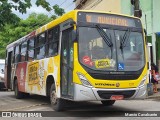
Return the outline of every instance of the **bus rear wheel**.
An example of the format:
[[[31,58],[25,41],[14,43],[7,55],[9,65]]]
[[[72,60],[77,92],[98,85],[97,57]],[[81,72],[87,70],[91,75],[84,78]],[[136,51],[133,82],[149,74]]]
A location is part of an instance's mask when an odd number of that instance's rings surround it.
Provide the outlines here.
[[[104,106],[112,106],[115,102],[115,100],[104,100],[106,101],[101,101]]]
[[[23,93],[19,91],[18,86],[17,79],[14,84],[14,88],[15,96],[18,100],[19,99],[23,98]]]
[[[52,84],[50,91],[50,100],[52,109],[56,111],[62,111],[64,107],[65,102],[66,101],[60,98],[57,98],[55,87],[55,84]]]

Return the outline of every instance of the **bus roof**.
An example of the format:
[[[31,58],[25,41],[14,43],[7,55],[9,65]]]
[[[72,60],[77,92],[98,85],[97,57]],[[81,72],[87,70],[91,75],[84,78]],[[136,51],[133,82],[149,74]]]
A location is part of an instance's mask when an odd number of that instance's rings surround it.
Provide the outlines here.
[[[122,14],[116,13],[114,13],[103,11],[87,10],[73,10],[69,12],[54,20],[40,27],[34,31],[19,39],[14,42],[10,43],[12,44],[7,45],[6,49],[10,49],[10,48],[15,46],[16,45],[20,44],[24,41],[28,40],[27,38],[31,36],[35,36],[45,31],[46,30],[47,30],[53,27],[54,26],[55,26],[67,20],[67,19],[71,19],[75,20],[77,15],[77,12],[86,12],[99,13],[103,13],[117,15],[128,17],[132,18],[136,18],[139,19],[139,18],[132,16]]]

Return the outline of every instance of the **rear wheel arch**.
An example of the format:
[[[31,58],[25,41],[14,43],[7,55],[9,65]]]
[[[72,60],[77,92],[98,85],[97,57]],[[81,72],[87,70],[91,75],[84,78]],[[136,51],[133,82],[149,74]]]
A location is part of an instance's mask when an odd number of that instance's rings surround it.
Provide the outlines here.
[[[18,83],[17,79],[14,79],[14,88],[15,96],[18,100],[19,99],[23,98],[25,94],[24,93],[19,91]]]
[[[55,84],[55,80],[53,76],[51,75],[49,75],[46,80],[46,96],[48,96],[49,98],[50,94],[50,90],[53,83]]]

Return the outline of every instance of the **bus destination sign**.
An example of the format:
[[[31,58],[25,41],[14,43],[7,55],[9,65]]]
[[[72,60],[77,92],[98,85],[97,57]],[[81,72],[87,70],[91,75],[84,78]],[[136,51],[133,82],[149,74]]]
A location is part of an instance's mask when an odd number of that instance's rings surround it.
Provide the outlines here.
[[[90,13],[79,13],[79,19],[82,23],[83,20],[83,22],[92,23],[104,24],[113,25],[121,26],[132,27],[140,27],[141,25],[141,23],[139,19],[132,18],[124,16],[110,14],[106,14]]]

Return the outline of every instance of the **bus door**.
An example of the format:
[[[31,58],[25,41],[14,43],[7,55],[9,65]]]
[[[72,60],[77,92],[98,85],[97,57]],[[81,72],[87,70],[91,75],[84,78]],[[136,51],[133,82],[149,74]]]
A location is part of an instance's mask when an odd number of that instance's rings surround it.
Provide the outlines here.
[[[73,97],[73,50],[72,33],[73,27],[68,25],[68,28],[67,26],[67,22],[64,29],[63,24],[61,27],[61,32],[62,30],[61,36],[62,34],[61,45],[61,75],[60,73],[61,81],[61,95],[63,98],[67,98],[72,99]]]
[[[6,67],[5,72],[5,76],[6,82],[5,80],[6,84],[6,87],[9,89],[11,89],[11,79],[12,65],[11,67],[12,59],[12,51],[8,51],[10,52],[7,52],[7,57],[6,64],[5,68]]]

